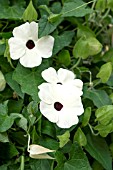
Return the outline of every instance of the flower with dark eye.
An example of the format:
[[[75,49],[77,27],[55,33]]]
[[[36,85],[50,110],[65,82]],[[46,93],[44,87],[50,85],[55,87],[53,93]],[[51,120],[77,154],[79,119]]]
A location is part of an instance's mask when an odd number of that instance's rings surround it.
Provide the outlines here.
[[[79,120],[78,121],[78,116],[82,114],[84,111],[81,99],[79,90],[76,88],[72,88],[72,86],[60,85],[54,85],[47,83],[43,83],[38,87],[39,89],[39,93],[38,93],[40,100],[41,98],[40,106],[40,110],[43,115],[50,121],[57,124],[60,128],[69,128],[73,125],[77,124]]]
[[[15,28],[14,27],[13,34],[14,37],[11,37],[8,42],[9,43],[10,57],[14,60],[15,60],[19,59],[22,66],[27,67],[32,68],[40,65],[42,61],[42,58],[48,58],[52,56],[52,51],[54,43],[54,38],[51,36],[50,35],[39,38],[38,37],[38,23],[34,22],[30,22],[32,23],[27,22]]]

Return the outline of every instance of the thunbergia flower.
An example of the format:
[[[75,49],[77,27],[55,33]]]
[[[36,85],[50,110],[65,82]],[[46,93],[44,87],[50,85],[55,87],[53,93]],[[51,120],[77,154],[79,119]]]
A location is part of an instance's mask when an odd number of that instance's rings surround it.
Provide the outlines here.
[[[66,69],[60,68],[57,72],[54,68],[50,67],[49,68],[43,71],[42,74],[43,79],[47,81],[48,83],[55,84],[68,85],[72,85],[76,86],[79,90],[82,90],[83,84],[83,82],[79,79],[74,79],[76,78],[74,73],[73,72]]]
[[[6,85],[6,81],[4,76],[2,72],[0,70],[0,91],[3,91],[5,89]]]
[[[50,35],[39,38],[38,37],[38,23],[34,22],[30,22],[32,23],[27,22],[19,26],[14,28],[13,32],[13,36],[15,37],[11,37],[8,42],[9,44],[10,55],[13,60],[15,60],[20,59],[20,63],[25,67],[29,67],[30,68],[35,67],[40,65],[42,61],[42,58],[48,58],[52,56],[52,51],[54,43],[54,38],[51,36]]]
[[[30,135],[28,135],[28,146],[27,151],[29,152],[29,156],[32,158],[39,159],[55,159],[47,154],[47,153],[54,152],[55,152],[55,150],[51,150],[42,146],[35,144],[31,144],[30,146]]]
[[[47,154],[47,153],[54,152],[55,152],[55,150],[51,150],[42,146],[34,144],[33,144],[29,146],[29,151],[28,149],[29,155],[31,158],[40,159],[55,159]]]
[[[58,127],[63,128],[69,128],[73,125],[77,124],[78,122],[78,116],[82,114],[84,111],[83,106],[81,101],[80,92],[78,89],[79,88],[72,88],[72,86],[63,85],[61,86],[60,84],[54,85],[47,83],[43,83],[38,87],[39,89],[39,93],[38,93],[40,100],[41,98],[40,106],[40,110],[43,115],[50,121],[57,124]]]

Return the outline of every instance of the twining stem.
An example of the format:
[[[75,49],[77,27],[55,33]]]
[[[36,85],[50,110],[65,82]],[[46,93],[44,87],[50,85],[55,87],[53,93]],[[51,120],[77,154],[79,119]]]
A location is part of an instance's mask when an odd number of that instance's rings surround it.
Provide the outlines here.
[[[98,136],[100,134],[98,133],[94,133],[92,126],[88,123],[88,125],[91,131],[94,136]]]
[[[24,170],[24,156],[22,154],[21,159],[21,161],[20,170]]]
[[[72,68],[71,66],[71,70],[72,70],[78,66],[81,60],[81,58],[79,58],[75,65],[74,64]]]

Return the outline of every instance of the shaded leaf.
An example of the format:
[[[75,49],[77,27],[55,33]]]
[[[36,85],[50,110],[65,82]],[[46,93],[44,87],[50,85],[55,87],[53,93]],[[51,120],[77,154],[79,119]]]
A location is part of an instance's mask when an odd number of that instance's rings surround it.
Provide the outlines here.
[[[14,121],[15,119],[15,121],[18,126],[26,131],[27,131],[27,120],[22,114],[16,113],[11,113],[10,116]]]
[[[5,76],[7,84],[19,95],[23,100],[24,97],[24,92],[23,94],[19,85],[16,81],[12,79],[13,72],[9,72],[11,73],[7,73]]]
[[[7,143],[5,142],[9,142],[8,136],[6,132],[2,132],[4,133],[0,133],[0,142]]]
[[[30,164],[31,170],[50,170],[51,169],[51,165],[49,161],[47,160],[33,160]]]
[[[54,36],[55,40],[53,51],[53,55],[57,54],[59,51],[70,44],[74,35],[74,32],[72,31],[65,31],[63,34]]]
[[[23,12],[24,12],[23,3],[24,2],[20,3],[18,1],[14,4],[12,6],[8,5],[10,4],[9,0],[1,0],[0,3],[0,19],[21,19],[22,17]]]
[[[76,17],[82,17],[86,15],[87,14],[91,13],[93,11],[91,9],[87,8],[86,9],[87,3],[85,3],[81,0],[77,1],[78,0],[74,0],[74,3],[73,1],[65,2],[63,8],[61,12],[63,17],[75,16]]]
[[[54,169],[56,170],[71,170],[69,169],[74,170],[91,170],[91,167],[90,166],[87,158],[81,147],[76,143],[75,142],[72,146],[70,154],[70,156],[69,160],[66,161],[62,164],[61,164]]]
[[[66,66],[70,65],[71,61],[70,54],[68,50],[62,50],[58,55],[58,61],[61,65],[62,64]]]
[[[106,142],[103,138],[97,136],[93,136],[89,134],[87,136],[87,142],[88,142],[86,146],[85,147],[85,148],[91,156],[95,159],[107,170],[112,170],[112,161],[111,154],[110,154],[108,146]]]
[[[13,74],[13,79],[18,83],[21,85],[21,89],[23,93],[26,93],[32,96],[33,100],[37,101],[39,100],[38,95],[38,85],[42,83],[43,80],[41,76],[41,72],[48,67],[49,63],[47,61],[45,64],[44,62],[41,66],[37,67],[38,68],[34,70],[32,69],[33,70],[23,67],[22,65],[18,64]]]
[[[58,20],[55,20],[57,21],[53,23],[48,21],[48,17],[45,15],[44,15],[40,18],[39,23],[39,37],[42,37],[47,35],[54,31],[59,24],[61,23],[62,19],[63,18],[58,18]]]
[[[19,154],[19,153],[14,145],[15,144],[9,143],[0,143],[0,152],[1,150],[0,154],[0,158],[1,160],[5,160],[5,161],[12,158],[17,155]]]
[[[93,101],[94,105],[99,108],[100,107],[105,106],[103,105],[108,105],[112,104],[111,100],[108,95],[104,90],[100,90],[92,89],[91,90],[89,89],[84,92],[84,97],[89,99]]]

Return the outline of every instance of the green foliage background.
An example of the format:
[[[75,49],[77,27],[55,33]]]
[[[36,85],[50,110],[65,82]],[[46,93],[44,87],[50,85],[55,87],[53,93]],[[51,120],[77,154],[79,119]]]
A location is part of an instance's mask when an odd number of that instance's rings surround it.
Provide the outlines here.
[[[29,0],[0,0],[0,67],[7,83],[5,89],[0,94],[0,170],[73,170],[112,170],[113,148],[113,1],[111,0],[83,0],[85,1],[79,0],[33,0],[29,2]],[[60,68],[66,68],[74,72],[84,83],[83,94],[82,99],[85,111],[83,115],[79,117],[79,123],[69,129],[60,129],[54,124],[45,119],[41,114],[38,108],[39,99],[37,86],[43,82],[41,75],[42,71],[51,66],[57,70]],[[20,65],[19,61],[12,61],[11,62],[7,40],[12,36],[12,30],[26,21],[35,21],[39,23],[39,37],[40,37],[50,34],[55,38],[55,42],[52,57],[48,59],[44,59],[41,65],[32,69],[26,68]],[[29,133],[31,137],[31,143],[38,144],[53,150],[57,151],[51,155],[56,159],[53,160],[31,159],[27,151],[28,137]]]

